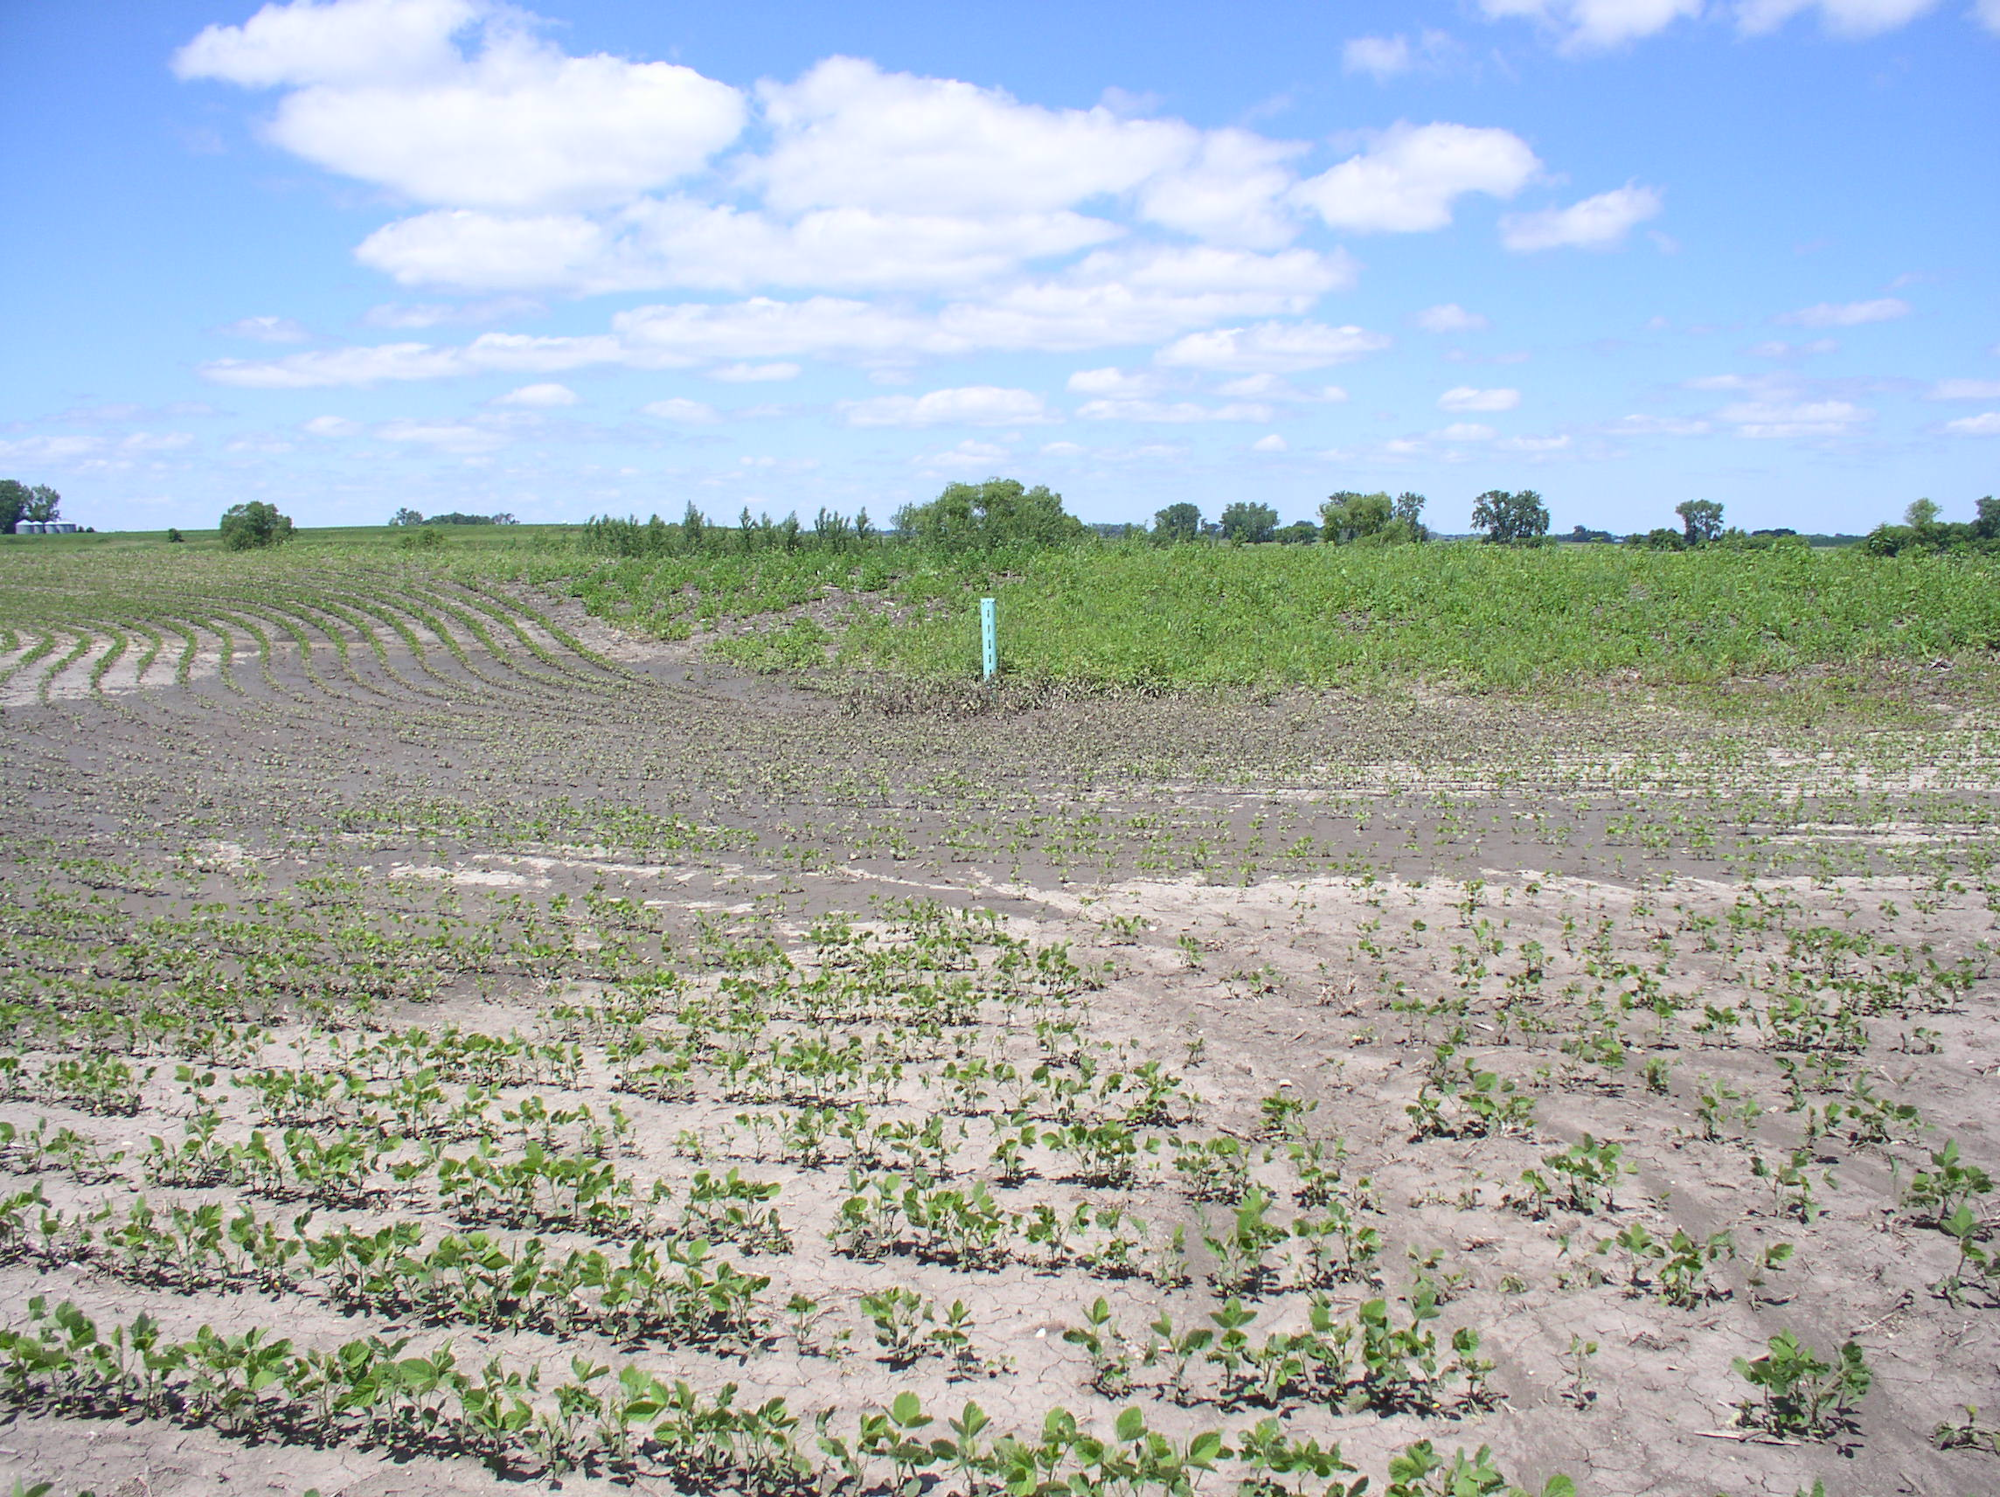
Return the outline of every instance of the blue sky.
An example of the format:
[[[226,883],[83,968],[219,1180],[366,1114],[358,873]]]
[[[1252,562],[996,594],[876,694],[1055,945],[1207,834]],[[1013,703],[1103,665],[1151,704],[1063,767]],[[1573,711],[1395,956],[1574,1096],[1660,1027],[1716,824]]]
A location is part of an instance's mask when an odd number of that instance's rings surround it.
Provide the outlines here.
[[[605,0],[334,0],[265,6],[130,0],[75,6],[19,0],[0,7],[0,300],[10,357],[0,367],[0,474],[59,488],[69,517],[107,529],[211,524],[228,503],[263,497],[306,524],[379,523],[401,505],[576,520],[593,513],[892,511],[952,480],[1003,474],[1054,486],[1088,520],[1145,520],[1166,503],[1260,500],[1297,519],[1337,488],[1424,492],[1434,526],[1459,530],[1482,490],[1536,488],[1558,527],[1651,528],[1685,498],[1714,498],[1743,526],[1862,530],[1925,495],[1959,518],[2000,480],[2000,0],[1463,0],[1458,5],[1083,3],[666,6]]]

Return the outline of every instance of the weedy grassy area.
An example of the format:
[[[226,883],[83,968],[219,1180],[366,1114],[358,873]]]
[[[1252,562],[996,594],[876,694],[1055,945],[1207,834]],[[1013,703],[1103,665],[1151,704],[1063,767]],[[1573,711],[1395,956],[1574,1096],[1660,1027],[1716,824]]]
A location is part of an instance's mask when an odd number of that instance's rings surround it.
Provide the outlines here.
[[[1624,675],[1652,684],[1705,684],[1814,667],[1931,659],[2000,645],[2000,571],[1990,561],[1935,560],[1903,572],[1884,568],[1872,557],[1805,549],[1677,555],[1598,546],[1520,550],[1472,543],[1391,548],[1110,546],[1030,553],[990,577],[1006,619],[1007,666],[1028,679],[1159,688],[1194,685],[1326,687],[1417,680],[1482,689],[1505,689]],[[909,620],[866,611],[844,632],[837,659],[924,677],[966,673],[968,649],[961,608],[924,608]],[[887,584],[899,602],[957,601],[988,578],[967,577],[955,596],[943,580],[917,574]],[[612,574],[587,584],[611,597],[630,596],[642,617],[647,584]],[[878,591],[884,585],[864,574],[841,580],[854,592]],[[668,586],[709,588],[692,577],[672,577]]]
[[[70,1492],[646,1490],[837,1494],[1353,1494],[1754,1494],[1984,1491],[2000,1469],[1992,1383],[2000,1336],[1994,1253],[1997,749],[1988,683],[1993,589],[1979,563],[1839,554],[1118,549],[948,560],[905,547],[613,560],[527,527],[472,527],[423,552],[393,534],[312,534],[271,555],[127,537],[23,538],[0,555],[0,1184],[0,1474]],[[908,683],[967,674],[969,598],[1001,596],[1012,682],[994,698]]]
[[[870,671],[929,681],[964,679],[977,669],[969,609],[981,594],[1001,600],[1006,673],[1023,682],[1159,690],[1211,686],[1358,688],[1411,683],[1469,690],[1558,690],[1627,684],[1715,691],[1771,678],[1789,694],[1843,685],[1858,699],[1880,698],[1887,674],[1912,666],[1960,665],[1962,694],[2000,646],[2000,559],[1975,555],[1870,556],[1857,549],[1708,549],[1684,554],[1614,546],[1497,547],[1467,542],[1395,547],[1155,545],[1140,540],[951,554],[889,539],[783,549],[720,530],[690,553],[624,557],[593,553],[583,532],[560,527],[452,526],[430,550],[408,529],[306,531],[280,552],[228,557],[206,536],[169,548],[153,536],[16,538],[5,548],[11,593],[67,610],[144,611],[176,589],[315,588],[326,574],[425,571],[462,580],[523,582],[577,596],[593,614],[663,640],[727,631],[719,653],[752,669]]]

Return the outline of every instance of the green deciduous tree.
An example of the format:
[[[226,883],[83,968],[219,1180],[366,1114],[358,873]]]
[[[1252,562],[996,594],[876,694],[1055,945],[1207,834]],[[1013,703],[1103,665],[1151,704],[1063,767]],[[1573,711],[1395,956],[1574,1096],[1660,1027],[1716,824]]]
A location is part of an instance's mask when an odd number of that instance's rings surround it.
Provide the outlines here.
[[[1720,502],[1704,500],[1690,500],[1677,505],[1675,512],[1683,521],[1683,538],[1688,546],[1699,546],[1716,540],[1723,532],[1723,506]]]
[[[281,515],[274,505],[260,501],[251,501],[230,507],[220,521],[220,534],[223,548],[236,551],[271,547],[290,539],[295,530],[291,518]]]
[[[1656,550],[1678,551],[1686,548],[1687,542],[1683,534],[1668,527],[1656,527],[1648,532],[1635,534],[1627,538],[1626,544]]]
[[[1177,502],[1156,512],[1153,534],[1156,539],[1174,543],[1191,542],[1201,535],[1202,516],[1198,507],[1191,502]]]
[[[1387,545],[1428,540],[1429,534],[1420,517],[1426,501],[1422,495],[1406,492],[1393,499],[1387,492],[1363,493],[1343,491],[1330,496],[1319,508],[1324,527],[1323,538],[1329,544]]]
[[[397,509],[390,522],[391,526],[403,527],[417,527],[425,523],[423,514],[408,506]]]
[[[24,515],[31,493],[27,486],[14,479],[0,480],[0,533],[15,534],[18,524]]]
[[[1475,502],[1472,518],[1473,527],[1485,531],[1488,542],[1502,544],[1538,540],[1548,534],[1549,514],[1539,494],[1529,489],[1516,493],[1494,490],[1481,494]]]
[[[1324,539],[1330,544],[1347,544],[1382,533],[1395,518],[1394,502],[1386,492],[1366,494],[1342,490],[1330,496],[1320,507]]]
[[[1054,545],[1086,534],[1084,524],[1064,511],[1061,496],[1040,485],[1029,490],[1016,480],[993,478],[981,484],[950,483],[938,498],[923,505],[903,507],[896,517],[897,528],[920,542],[951,550],[988,549],[1011,544]]]
[[[1969,522],[1944,521],[1938,504],[1927,498],[1918,499],[1907,506],[1903,523],[1878,525],[1864,540],[1863,549],[1873,555],[1890,556],[1906,551],[1941,551],[1966,549],[1991,553],[2000,547],[2000,500],[1989,495],[1976,501],[1974,519]]]
[[[60,494],[49,485],[37,485],[28,490],[28,498],[23,508],[21,518],[30,522],[45,523],[57,521],[60,511]]]
[[[1268,505],[1238,501],[1226,506],[1221,515],[1220,521],[1224,537],[1233,542],[1252,544],[1267,542],[1273,538],[1278,524],[1278,513]]]

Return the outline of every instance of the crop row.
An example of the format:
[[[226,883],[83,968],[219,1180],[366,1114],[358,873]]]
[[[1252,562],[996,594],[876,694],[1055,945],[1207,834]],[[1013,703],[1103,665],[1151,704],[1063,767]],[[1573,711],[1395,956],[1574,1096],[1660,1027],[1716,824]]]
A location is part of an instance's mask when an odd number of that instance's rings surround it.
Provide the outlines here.
[[[557,1474],[576,1468],[668,1477],[690,1490],[728,1486],[773,1497],[912,1491],[927,1472],[954,1481],[966,1497],[1004,1492],[1011,1497],[1187,1497],[1202,1476],[1232,1463],[1252,1497],[1274,1497],[1318,1481],[1357,1497],[1369,1486],[1335,1446],[1293,1436],[1271,1418],[1235,1434],[1209,1430],[1178,1438],[1151,1428],[1138,1407],[1121,1412],[1108,1436],[1089,1430],[1064,1408],[1050,1409],[1037,1435],[995,1434],[986,1414],[970,1402],[940,1430],[915,1395],[903,1392],[841,1431],[823,1414],[807,1436],[783,1399],[739,1407],[732,1383],[710,1395],[628,1365],[616,1369],[573,1357],[567,1375],[544,1386],[539,1367],[509,1368],[496,1358],[475,1371],[460,1366],[449,1344],[412,1352],[408,1338],[360,1340],[302,1351],[262,1327],[227,1336],[204,1326],[191,1339],[172,1340],[147,1316],[103,1329],[68,1300],[51,1307],[37,1296],[26,1326],[0,1329],[0,1392],[18,1407],[87,1415],[139,1413],[239,1436],[272,1434],[323,1445],[349,1443],[399,1452],[475,1456],[501,1472]],[[1527,1497],[1498,1471],[1486,1449],[1444,1457],[1424,1440],[1406,1448],[1389,1465],[1384,1497]],[[1546,1482],[1540,1497],[1572,1497],[1574,1485],[1560,1475]]]
[[[66,1216],[33,1187],[0,1199],[0,1259],[29,1258],[44,1266],[82,1263],[119,1278],[187,1293],[255,1287],[275,1293],[317,1284],[330,1303],[392,1319],[412,1316],[434,1323],[537,1330],[558,1336],[588,1330],[625,1342],[750,1348],[770,1339],[769,1311],[757,1299],[771,1282],[715,1256],[707,1239],[674,1236],[609,1253],[597,1248],[564,1250],[537,1236],[514,1242],[482,1232],[440,1234],[427,1243],[421,1223],[404,1220],[364,1232],[344,1223],[315,1235],[309,1210],[284,1223],[221,1202],[156,1208],[140,1197],[120,1215],[110,1203]]]
[[[495,694],[553,701],[613,695],[626,671],[579,643],[532,606],[481,585],[406,574],[372,583],[308,575],[277,586],[253,587],[225,599],[167,589],[128,599],[111,616],[92,610],[29,626],[34,642],[6,667],[6,675],[35,670],[37,696],[46,701],[56,677],[95,651],[89,684],[101,696],[107,674],[140,638],[130,677],[143,685],[167,647],[161,631],[179,638],[172,679],[185,687],[208,639],[225,690],[240,691],[234,664],[247,638],[266,686],[280,699],[311,702],[273,673],[273,646],[280,639],[296,648],[301,674],[319,696],[382,697],[383,687],[353,661],[355,644],[368,648],[374,675],[419,698],[463,693],[468,677]],[[338,685],[317,668],[314,655],[330,648],[343,679]],[[429,683],[408,676],[389,656],[392,643]],[[436,653],[449,656],[458,676],[432,662]],[[64,633],[75,639],[66,654],[57,654]]]

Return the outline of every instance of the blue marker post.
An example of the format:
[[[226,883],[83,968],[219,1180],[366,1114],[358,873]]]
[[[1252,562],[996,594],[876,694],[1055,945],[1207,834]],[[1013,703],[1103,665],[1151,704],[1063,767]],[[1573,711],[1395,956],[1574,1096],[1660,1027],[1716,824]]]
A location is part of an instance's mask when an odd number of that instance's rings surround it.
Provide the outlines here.
[[[998,666],[996,600],[990,597],[980,599],[980,613],[982,648],[983,679],[990,682],[997,674]]]

